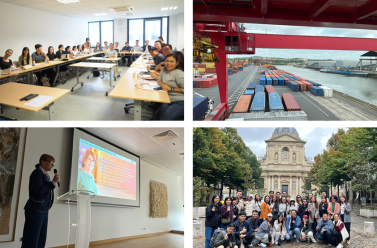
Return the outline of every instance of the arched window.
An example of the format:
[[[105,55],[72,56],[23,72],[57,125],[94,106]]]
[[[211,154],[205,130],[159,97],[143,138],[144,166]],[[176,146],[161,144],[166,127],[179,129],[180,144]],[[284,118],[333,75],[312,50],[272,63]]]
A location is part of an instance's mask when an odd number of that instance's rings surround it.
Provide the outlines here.
[[[288,151],[290,150],[286,147],[285,147],[281,150],[284,151]]]

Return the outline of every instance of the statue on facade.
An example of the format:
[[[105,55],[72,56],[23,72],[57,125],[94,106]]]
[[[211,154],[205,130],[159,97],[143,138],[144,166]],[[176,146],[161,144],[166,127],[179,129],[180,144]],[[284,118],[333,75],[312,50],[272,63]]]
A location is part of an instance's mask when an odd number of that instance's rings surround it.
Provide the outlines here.
[[[276,151],[275,156],[275,160],[278,160],[278,153]]]
[[[293,153],[293,160],[296,160],[296,153]]]

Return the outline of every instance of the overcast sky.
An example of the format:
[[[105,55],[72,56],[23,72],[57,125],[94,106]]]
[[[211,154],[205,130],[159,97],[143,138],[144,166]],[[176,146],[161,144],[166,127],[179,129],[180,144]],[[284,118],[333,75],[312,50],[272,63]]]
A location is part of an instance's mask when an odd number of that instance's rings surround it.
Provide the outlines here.
[[[323,152],[326,148],[327,141],[331,137],[332,133],[336,133],[339,129],[334,127],[316,128],[303,128],[301,127],[296,129],[298,132],[301,139],[307,142],[305,146],[305,155],[312,158],[316,155]],[[266,140],[272,137],[272,134],[275,128],[237,128],[239,134],[242,138],[245,144],[258,156],[264,156],[266,152],[266,145],[265,140]],[[343,127],[343,129],[348,130],[348,129]]]
[[[279,34],[296,35],[319,36],[345,37],[366,38],[377,38],[377,31],[373,30],[349,29],[333,28],[311,27],[288,26],[280,25],[252,24],[245,24],[246,32],[250,33]],[[292,58],[322,59],[347,60],[358,60],[362,54],[368,51],[350,51],[328,50],[306,50],[284,49],[262,49],[256,48],[256,56],[269,57]],[[248,55],[244,55],[243,57],[248,57]],[[234,58],[238,56],[230,56]]]

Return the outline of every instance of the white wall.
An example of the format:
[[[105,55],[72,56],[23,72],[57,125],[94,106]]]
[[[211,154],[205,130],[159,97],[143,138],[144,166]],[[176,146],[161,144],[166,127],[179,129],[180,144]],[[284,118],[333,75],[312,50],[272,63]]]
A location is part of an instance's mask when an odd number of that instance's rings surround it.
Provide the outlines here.
[[[141,160],[141,177],[140,208],[120,208],[92,206],[92,220],[91,241],[146,234],[174,230],[184,231],[184,216],[183,206],[184,202],[183,191],[183,177],[177,176]],[[68,224],[68,205],[60,201],[56,201],[56,196],[65,193],[68,189],[71,164],[72,134],[74,130],[66,128],[28,128],[27,133],[23,167],[19,203],[17,217],[15,242],[2,243],[0,248],[19,248],[21,245],[20,239],[22,236],[24,221],[24,206],[28,198],[28,183],[30,174],[34,170],[34,166],[38,161],[41,154],[45,153],[53,155],[56,159],[55,166],[61,176],[61,187],[55,190],[55,202],[49,213],[48,235],[46,247],[62,246],[67,244]],[[169,217],[164,219],[157,219],[149,218],[149,181],[151,179],[163,183],[168,186],[169,200]],[[76,224],[76,206],[71,204],[71,222]],[[71,228],[70,244],[74,243],[76,228]],[[140,230],[144,227],[148,228],[145,230]],[[49,172],[51,178],[53,173]]]
[[[49,46],[53,46],[56,52],[59,44],[63,44],[65,46],[83,44],[88,32],[88,25],[87,21],[66,17],[32,9],[0,2],[0,33],[1,37],[0,48],[0,56],[4,56],[6,49],[13,49],[13,54],[10,60],[17,61],[22,52],[23,47],[28,47],[31,53],[35,52],[34,44],[41,44],[46,53]]]
[[[127,19],[115,19],[114,22],[114,42],[119,42],[119,47],[122,48],[128,40],[127,35]],[[122,25],[119,25],[119,21],[123,22],[122,23]]]

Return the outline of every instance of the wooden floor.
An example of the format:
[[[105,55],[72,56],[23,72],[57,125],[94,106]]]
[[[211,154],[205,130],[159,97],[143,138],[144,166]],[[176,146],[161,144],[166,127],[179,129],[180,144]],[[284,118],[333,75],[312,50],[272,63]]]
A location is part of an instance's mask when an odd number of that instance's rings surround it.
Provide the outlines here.
[[[149,237],[132,239],[124,241],[110,243],[106,244],[98,245],[90,245],[90,247],[97,248],[123,248],[128,247],[157,248],[184,248],[184,235],[180,234],[168,233],[162,233],[164,234]]]

